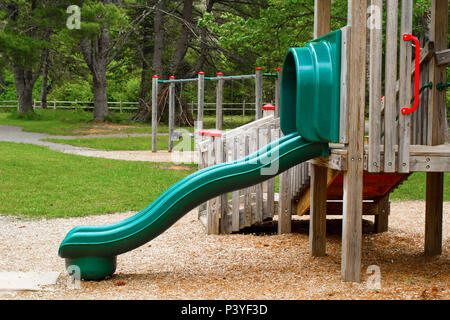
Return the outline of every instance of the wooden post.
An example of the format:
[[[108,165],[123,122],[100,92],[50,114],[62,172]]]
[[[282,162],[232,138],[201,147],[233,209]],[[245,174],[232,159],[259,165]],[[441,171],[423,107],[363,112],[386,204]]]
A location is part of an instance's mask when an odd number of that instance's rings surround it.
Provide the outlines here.
[[[262,222],[263,220],[263,183],[260,183],[255,186],[255,218],[254,222]],[[258,128],[254,128],[254,140],[255,151],[259,150],[262,146],[262,141],[261,136],[262,132],[261,128],[257,127]],[[262,110],[262,107],[258,109]]]
[[[241,191],[237,190],[232,193],[232,231],[239,231],[240,229],[240,215],[239,211],[240,203],[240,192]],[[234,137],[232,141],[232,160],[234,161],[238,160],[239,156],[239,137]]]
[[[396,97],[397,65],[398,18],[398,0],[392,0],[387,2],[386,35],[385,78],[384,119],[385,124],[384,126],[385,130],[384,141],[384,172],[395,172],[396,168],[395,155],[395,147],[397,144],[397,137],[396,133],[397,127],[396,123],[397,105]]]
[[[198,75],[198,108],[197,113],[198,111],[197,118],[197,127],[198,131],[203,129],[203,124],[204,104],[204,72],[199,72]]]
[[[157,120],[158,99],[158,77],[159,76],[155,75],[152,78],[152,152],[157,152],[157,125],[158,119]]]
[[[53,102],[53,109],[56,110],[56,98]]]
[[[224,81],[223,79],[218,79],[220,80],[217,80],[216,103],[216,129],[221,130],[222,130],[223,124],[223,89]],[[220,72],[216,75],[220,78],[224,75]]]
[[[244,192],[244,226],[251,226],[252,222],[251,198],[251,187],[244,189],[243,194]],[[244,132],[243,140],[244,138],[243,149],[241,155],[241,157],[248,156],[250,153],[250,138],[247,132]]]
[[[381,100],[382,54],[382,24],[383,0],[371,0],[371,8],[378,8],[369,14],[380,20],[379,26],[372,22],[370,30],[370,44],[369,71],[370,75],[369,80],[369,143],[368,166],[368,172],[380,172],[380,166],[381,122]],[[375,16],[379,13],[379,17]]]
[[[281,96],[281,72],[282,68],[278,68],[276,69],[277,73],[277,77],[275,83],[275,117],[278,118],[280,117]]]
[[[310,194],[311,198],[310,203],[310,214],[309,237],[309,251],[312,256],[325,256],[326,252],[326,221],[327,179],[327,167],[318,166],[313,164],[311,166],[311,177]]]
[[[262,74],[261,69],[262,68],[258,67],[255,70],[256,77],[255,80],[255,118],[258,119],[262,118]]]
[[[119,112],[122,113],[122,109],[123,105],[122,99],[120,99],[119,106]]]
[[[279,183],[279,194],[278,227],[278,234],[291,233],[291,193],[290,186],[291,188],[290,176],[291,178],[290,169],[280,174]]]
[[[389,193],[376,201],[376,211],[374,227],[374,231],[375,233],[379,233],[388,231],[388,222],[390,211]]]
[[[411,44],[409,41],[404,41],[402,37],[404,33],[411,34],[412,32],[412,16],[413,0],[402,0],[400,36],[401,38],[400,42],[399,75],[399,108],[410,107],[411,99],[411,59],[412,55]],[[398,172],[409,173],[409,150],[411,130],[411,114],[404,115],[400,113],[399,116],[399,135],[398,158]]]
[[[436,255],[442,253],[442,230],[443,208],[443,180],[444,174],[441,172],[432,172],[427,173],[426,186],[426,205],[425,228],[425,255]],[[435,56],[429,63],[429,80],[433,82],[433,86],[430,92],[429,101],[429,132],[428,137],[432,146],[445,143],[445,115],[446,101],[445,90],[441,91],[437,90],[437,83],[446,83],[446,65],[438,66]],[[433,0],[431,7],[431,21],[430,40],[434,42],[436,52],[447,48],[448,26],[448,0]]]
[[[349,87],[347,120],[348,128],[347,161],[347,171],[344,172],[343,195],[343,220],[342,241],[341,274],[343,280],[360,282],[361,264],[362,220],[362,202],[364,158],[364,120],[365,98],[366,56],[366,22],[367,0],[360,0],[358,1],[349,1],[349,16],[351,23],[350,49],[349,78]]]
[[[268,179],[267,186],[266,206],[266,210],[268,217],[273,217],[274,215],[274,196],[275,178]],[[267,136],[268,134],[268,139],[267,143],[270,143],[278,139],[278,128],[275,128],[275,125],[271,125],[270,127],[269,125]]]
[[[330,32],[330,20],[331,4],[331,0],[315,0],[314,11],[314,38],[317,38],[321,36],[325,35]]]
[[[311,209],[309,231],[309,248],[311,256],[325,256],[326,231],[326,210],[327,188],[327,169],[316,165],[311,165],[311,172],[310,203]],[[331,5],[331,0],[315,0],[314,27],[314,38],[317,38],[330,32]]]
[[[169,139],[168,152],[172,152],[174,144],[173,138],[174,128],[175,108],[175,83],[171,82],[169,86]],[[175,79],[175,77],[170,75],[169,79]]]

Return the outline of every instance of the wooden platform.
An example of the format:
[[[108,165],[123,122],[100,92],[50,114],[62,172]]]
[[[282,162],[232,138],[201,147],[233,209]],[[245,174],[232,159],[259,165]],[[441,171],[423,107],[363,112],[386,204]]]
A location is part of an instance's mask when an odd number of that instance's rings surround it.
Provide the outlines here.
[[[409,149],[410,153],[410,172],[450,172],[450,144],[442,144],[434,146],[414,145],[410,145]],[[318,158],[311,160],[310,162],[316,165],[325,166],[329,168],[341,171],[347,170],[347,150],[345,149],[343,144],[330,144],[330,156],[326,157]],[[368,146],[365,146],[364,165],[364,170],[367,170],[368,166]],[[384,163],[384,153],[383,146],[380,146],[381,152],[381,163]],[[398,150],[395,150],[396,154],[396,158],[398,161]],[[383,166],[380,167],[381,171],[383,171]]]

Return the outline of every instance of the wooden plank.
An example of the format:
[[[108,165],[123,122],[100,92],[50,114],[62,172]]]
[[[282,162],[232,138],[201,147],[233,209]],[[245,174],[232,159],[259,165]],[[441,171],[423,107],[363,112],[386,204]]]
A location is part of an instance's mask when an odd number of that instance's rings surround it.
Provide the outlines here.
[[[329,155],[331,156],[324,157],[320,157],[307,161],[310,163],[316,165],[323,166],[336,170],[343,171],[347,170],[347,155],[345,154],[339,154],[333,153]]]
[[[388,222],[390,211],[389,193],[383,197],[379,199],[375,202],[376,206],[375,210],[376,210],[374,222],[374,232],[376,233],[380,233],[388,231]]]
[[[427,144],[428,124],[428,108],[429,90],[425,90],[422,94],[423,99],[422,102],[421,108],[423,109],[422,117],[422,121],[421,125],[422,129],[422,135],[420,144],[424,144],[423,145]],[[429,82],[429,64],[424,65],[424,72],[425,76],[423,76],[424,80],[424,84]],[[410,154],[411,152],[411,145],[410,147]]]
[[[218,213],[220,216],[220,229],[221,233],[228,234],[232,233],[232,224],[231,217],[228,213],[228,194],[226,193],[217,197],[218,209]],[[224,140],[223,137],[216,137],[214,138],[216,164],[222,163],[227,161],[227,153],[228,155],[225,138]]]
[[[347,122],[347,115],[348,93],[348,70],[349,54],[350,52],[348,47],[350,42],[350,26],[345,26],[347,27],[342,28],[341,65],[341,75],[340,98],[340,135],[339,142],[344,143],[348,143]]]
[[[168,152],[172,152],[174,144],[173,136],[174,132],[174,128],[175,110],[175,83],[170,83],[169,88],[169,125],[168,123],[169,129],[169,139]]]
[[[158,103],[158,78],[153,76],[152,81],[152,152],[157,152],[157,125],[158,121],[157,117]]]
[[[275,185],[275,178],[272,178],[267,181],[266,208],[267,216],[265,217],[273,217],[274,215],[274,207]],[[279,131],[274,127],[276,126],[270,126],[268,132],[268,142],[271,142],[277,140],[278,138],[276,134]]]
[[[369,143],[368,164],[369,162],[368,171],[371,172],[380,172],[380,154],[381,132],[381,95],[382,59],[382,28],[373,25],[370,29],[370,41],[369,64]],[[371,0],[371,8],[377,7],[381,15],[383,5],[383,0]],[[372,13],[370,14],[377,14],[377,12]]]
[[[450,64],[450,49],[446,49],[439,51],[435,52],[437,66],[443,66],[449,64]]]
[[[241,191],[237,190],[233,192],[232,193],[232,213],[231,211],[232,217],[232,231],[239,231],[240,229],[240,215],[239,211],[240,203],[240,192]],[[232,142],[232,158],[235,162],[239,157],[239,138],[235,137]]]
[[[327,215],[342,215],[343,213],[343,202],[341,201],[331,200],[327,200],[326,205],[326,209]],[[364,201],[363,204],[363,215],[371,215],[375,216],[379,214],[378,206],[376,202],[372,201]],[[310,211],[309,210],[304,214],[306,215],[310,215]]]
[[[330,32],[330,26],[331,4],[331,0],[315,0],[314,5],[314,38],[317,38],[327,34]]]
[[[207,202],[207,216],[206,233],[209,234],[219,234],[220,232],[219,226],[220,216],[218,210],[218,206],[217,202],[219,198],[215,197]]]
[[[281,68],[278,68],[277,71],[277,77],[275,83],[275,117],[278,118],[280,117],[281,96]]]
[[[342,242],[341,274],[343,281],[350,281],[359,282],[361,270],[362,216],[363,165],[364,149],[364,122],[366,59],[366,22],[367,0],[361,0],[359,1],[351,1],[350,10],[351,32],[349,73],[348,120],[348,144],[347,171],[344,172],[343,219]]]
[[[301,216],[305,214],[309,211],[310,207],[311,195],[311,188],[309,188],[303,193],[298,201],[296,213]],[[334,180],[338,175],[339,171],[328,168],[327,170],[326,179],[326,187],[328,188]],[[311,167],[319,167],[316,165],[311,165]],[[326,195],[326,191],[325,189],[325,193]]]
[[[442,232],[443,210],[443,181],[444,174],[440,172],[428,172],[426,180],[426,196],[425,219],[425,242],[424,247],[425,255],[429,256],[442,254]]]
[[[429,143],[427,144],[434,145],[445,143],[445,124],[446,90],[437,90],[437,83],[446,83],[446,66],[444,65],[438,66],[436,59],[432,59],[429,64],[429,81],[432,81],[433,85],[430,91],[429,104],[429,135]],[[448,10],[444,12],[439,11],[442,9],[448,8],[448,1],[433,0],[432,5],[432,20],[430,34],[430,40],[434,42],[435,50],[438,51],[446,49],[447,44]]]
[[[250,187],[245,189],[244,190],[244,226],[250,226],[252,222],[251,198],[251,189]],[[243,138],[244,140],[244,148],[242,149],[243,153],[244,154],[241,155],[246,156],[250,154],[250,138],[248,134],[244,134]]]
[[[281,174],[279,180],[279,201],[278,224],[278,234],[291,233],[291,200],[290,196],[291,192],[290,187],[291,186],[290,179],[291,176],[289,172],[291,170],[287,170]]]
[[[327,186],[327,168],[319,166],[313,165],[312,164],[311,169],[310,205],[311,204],[310,212],[309,235],[309,251],[312,256],[325,256],[326,252],[326,208],[327,192],[326,194]]]
[[[425,255],[436,255],[442,253],[442,230],[443,208],[443,182],[444,174],[440,172],[427,172],[426,189],[425,237]],[[432,59],[430,62],[429,78],[434,84],[430,92],[429,103],[429,126],[428,137],[431,145],[437,145],[445,142],[446,116],[446,95],[445,90],[437,90],[436,84],[446,82],[446,64],[439,65],[437,59]],[[447,49],[448,33],[448,0],[432,0],[431,9],[431,17],[430,40],[434,42],[435,50],[439,51]]]
[[[399,109],[406,107],[410,108],[411,98],[411,65],[412,49],[410,41],[405,41],[401,38],[400,43],[400,54],[399,59],[400,63],[399,70]],[[401,114],[399,116],[399,140],[398,163],[398,171],[406,173],[409,172],[409,148],[411,136],[411,115],[409,114],[405,115]],[[412,34],[412,12],[413,0],[403,0],[402,3],[400,37],[404,34]]]
[[[217,82],[216,97],[216,129],[221,130],[222,130],[223,124],[223,90],[224,80],[220,78]]]
[[[255,222],[259,223],[263,221],[263,183],[260,183],[255,186],[256,190],[255,207]],[[255,128],[256,138],[256,142],[255,144],[257,148],[257,150],[262,147],[263,147],[263,141],[261,135],[263,130],[260,130],[260,128]]]
[[[256,152],[258,149],[258,138],[259,132],[258,128],[252,128],[249,133],[250,133],[250,142],[249,140],[250,146],[249,144],[250,150],[250,154]],[[255,205],[256,206],[252,206],[251,223],[252,225],[259,221],[258,219],[258,215],[257,211],[261,209]],[[251,198],[250,202],[256,201],[257,187],[257,185],[253,185],[255,186],[250,187],[250,192]],[[252,159],[250,163],[255,163],[256,159]]]

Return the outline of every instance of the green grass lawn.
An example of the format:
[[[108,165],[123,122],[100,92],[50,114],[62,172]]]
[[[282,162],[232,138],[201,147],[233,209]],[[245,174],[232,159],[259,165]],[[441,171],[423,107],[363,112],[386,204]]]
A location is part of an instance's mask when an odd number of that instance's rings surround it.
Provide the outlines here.
[[[151,133],[151,127],[147,124],[143,124],[127,121],[131,114],[127,113],[114,113],[111,117],[112,123],[99,124],[93,121],[92,112],[86,112],[82,110],[48,110],[36,109],[34,115],[19,115],[15,112],[0,112],[0,124],[5,125],[22,126],[26,132],[34,132],[45,133],[53,135],[85,135],[91,133],[91,130],[97,130],[101,133]],[[166,126],[161,126],[161,132],[163,132]]]
[[[398,201],[413,200],[425,200],[426,192],[426,172],[415,172],[401,185],[397,189],[392,192],[390,196],[390,200]],[[444,201],[450,201],[450,173],[444,173]]]
[[[196,170],[196,165],[186,165],[179,168],[167,163],[155,163],[133,162],[85,157],[57,152],[41,146],[4,142],[0,142],[0,213],[7,214],[49,218],[78,216],[129,211],[138,211],[144,208],[159,196],[163,191],[184,177]],[[423,200],[425,196],[425,173],[415,173],[391,195],[391,200]],[[444,201],[450,201],[450,174],[446,173],[444,180]],[[276,184],[278,188],[278,178]]]
[[[42,217],[49,218],[78,216],[130,211],[138,211],[146,207],[170,186],[195,170],[197,166],[189,165],[183,166],[183,170],[175,170],[171,164],[134,162],[85,157],[61,153],[41,146],[4,142],[0,142],[0,213],[4,214],[23,215],[29,217]]]
[[[70,139],[53,139],[55,138],[44,139],[42,140],[57,143],[62,143],[76,146],[81,147],[86,147],[95,149],[112,151],[119,150],[151,150],[152,147],[151,142],[151,137],[135,137],[117,138],[110,137],[106,138]],[[159,135],[157,138],[157,150],[167,150],[169,137]],[[194,139],[190,139],[191,141],[191,150],[194,150]],[[175,141],[174,143],[175,147],[179,141]]]

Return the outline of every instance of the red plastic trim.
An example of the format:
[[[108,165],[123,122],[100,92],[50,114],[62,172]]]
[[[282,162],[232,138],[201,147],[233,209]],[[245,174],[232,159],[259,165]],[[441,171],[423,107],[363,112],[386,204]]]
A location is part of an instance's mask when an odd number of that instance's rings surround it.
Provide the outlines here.
[[[255,69],[256,71],[261,70],[261,67],[256,67]]]
[[[175,76],[170,76],[169,79],[175,79]]]
[[[275,106],[274,106],[271,104],[267,104],[263,106],[262,109],[265,110],[274,110],[276,109]]]
[[[218,72],[217,75],[218,76],[222,76],[225,75],[221,72]]]
[[[205,73],[201,71],[202,72],[198,72],[199,75],[204,75]]]
[[[222,135],[222,133],[217,131],[201,130],[199,130],[198,133],[199,135],[203,136],[207,135],[205,136],[217,137],[221,137]]]
[[[153,75],[152,78],[158,78],[158,76],[157,75]]]
[[[281,69],[283,68],[278,67],[280,68],[276,68],[276,72],[277,70],[278,72],[283,70]]]
[[[405,115],[413,112],[417,109],[419,101],[419,89],[420,67],[420,44],[418,38],[410,34],[404,34],[402,38],[405,41],[413,40],[415,44],[415,73],[414,94],[414,105],[410,108],[405,107],[401,109],[401,113]]]

